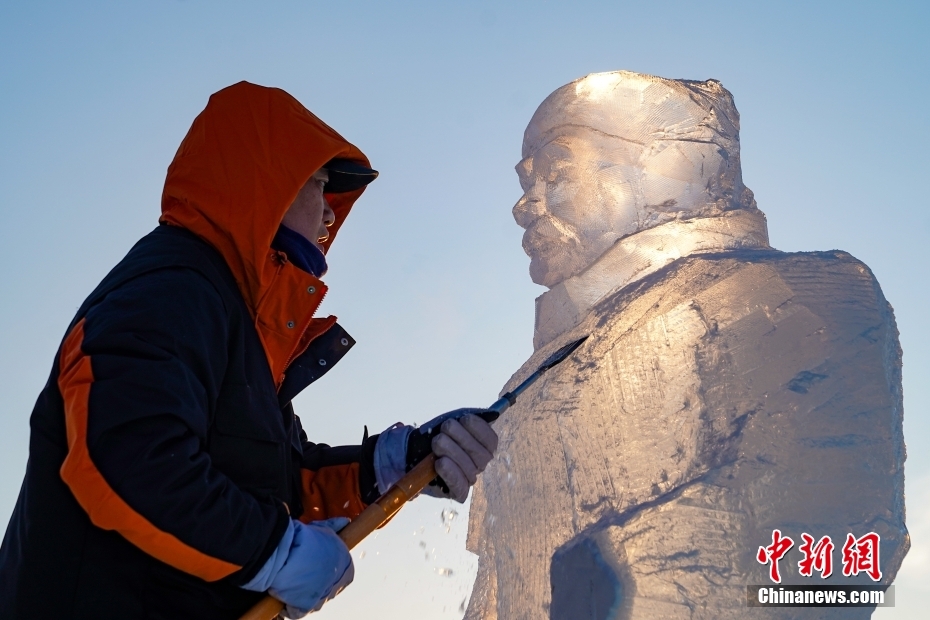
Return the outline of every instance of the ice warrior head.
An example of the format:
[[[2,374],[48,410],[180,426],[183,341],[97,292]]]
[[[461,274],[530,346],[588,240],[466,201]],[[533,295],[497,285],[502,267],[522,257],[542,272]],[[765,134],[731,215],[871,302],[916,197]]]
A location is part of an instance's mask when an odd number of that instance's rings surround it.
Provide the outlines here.
[[[517,223],[526,230],[522,243],[531,260],[530,273],[534,282],[550,287],[581,273],[622,238],[670,221],[715,216],[734,209],[756,210],[752,192],[742,184],[739,148],[739,116],[730,93],[716,80],[702,82],[666,79],[624,71],[591,74],[555,90],[538,108],[526,130],[522,150],[523,159],[516,167],[524,194],[512,210]]]

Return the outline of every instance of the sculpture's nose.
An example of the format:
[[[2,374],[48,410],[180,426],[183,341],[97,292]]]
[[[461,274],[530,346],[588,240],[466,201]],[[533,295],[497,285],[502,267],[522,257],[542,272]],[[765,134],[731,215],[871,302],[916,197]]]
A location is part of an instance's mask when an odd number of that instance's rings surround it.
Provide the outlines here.
[[[544,197],[545,182],[538,181],[527,189],[522,197],[517,201],[512,210],[513,216],[517,224],[522,228],[526,228],[546,212]]]

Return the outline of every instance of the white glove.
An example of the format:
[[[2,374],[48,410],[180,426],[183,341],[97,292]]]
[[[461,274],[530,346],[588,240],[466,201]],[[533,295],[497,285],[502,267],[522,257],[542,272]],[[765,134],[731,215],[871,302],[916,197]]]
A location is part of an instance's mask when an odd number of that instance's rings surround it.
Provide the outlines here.
[[[301,618],[311,611],[317,611],[353,581],[354,568],[349,550],[335,532],[346,526],[350,519],[340,517],[306,524],[292,519],[278,546],[262,568],[243,588],[248,590],[266,592],[285,603],[284,615],[288,618]]]
[[[384,493],[398,480],[431,452],[437,456],[436,468],[439,478],[422,492],[428,495],[451,498],[461,503],[467,498],[469,488],[476,482],[478,474],[482,472],[493,457],[498,445],[498,438],[492,427],[479,416],[488,410],[467,408],[446,413],[417,428],[397,424],[380,435],[375,448],[374,465],[380,493]]]

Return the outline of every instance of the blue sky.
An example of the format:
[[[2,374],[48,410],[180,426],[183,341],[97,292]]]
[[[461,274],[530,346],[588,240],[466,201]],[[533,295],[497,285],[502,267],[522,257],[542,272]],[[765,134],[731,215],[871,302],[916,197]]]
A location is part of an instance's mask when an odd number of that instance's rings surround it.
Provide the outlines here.
[[[333,443],[358,442],[365,423],[375,432],[398,420],[421,422],[455,406],[488,404],[531,351],[533,299],[544,290],[531,283],[510,209],[521,193],[513,167],[519,159],[522,133],[536,106],[555,88],[587,73],[623,69],[675,78],[718,79],[733,93],[742,117],[742,174],[768,219],[772,245],[785,251],[844,249],[871,266],[895,310],[903,344],[909,522],[914,546],[898,581],[898,608],[878,611],[876,618],[916,618],[918,597],[930,591],[930,472],[930,385],[930,331],[927,326],[930,213],[927,195],[930,129],[928,98],[930,4],[915,2],[519,2],[224,2],[151,0],[73,3],[0,1],[0,283],[0,525],[12,511],[26,462],[29,414],[64,330],[80,302],[138,238],[155,226],[165,171],[183,135],[212,92],[242,79],[284,88],[367,153],[382,175],[358,204],[330,255],[329,295],[323,309],[336,315],[360,343],[345,360],[296,404],[315,438]],[[464,511],[447,534],[440,521],[441,502],[424,500],[366,546],[355,585],[317,617],[363,617],[373,600],[403,616],[458,618],[474,563],[462,552]],[[455,566],[452,578],[436,570]]]

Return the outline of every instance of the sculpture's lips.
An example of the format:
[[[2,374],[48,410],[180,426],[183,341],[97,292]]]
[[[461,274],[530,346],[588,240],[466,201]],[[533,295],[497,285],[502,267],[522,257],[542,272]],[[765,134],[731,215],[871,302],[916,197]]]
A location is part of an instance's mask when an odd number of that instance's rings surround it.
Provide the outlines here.
[[[547,218],[542,218],[526,229],[521,242],[524,250],[531,258],[542,255],[550,255],[554,253],[566,251],[569,246],[577,242],[577,238],[564,232]]]

